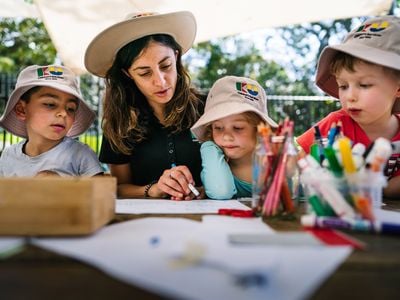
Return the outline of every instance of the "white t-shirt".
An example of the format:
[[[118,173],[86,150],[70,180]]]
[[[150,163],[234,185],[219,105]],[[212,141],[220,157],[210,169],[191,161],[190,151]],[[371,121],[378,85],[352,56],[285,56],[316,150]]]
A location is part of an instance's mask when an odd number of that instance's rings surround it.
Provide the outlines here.
[[[48,151],[37,156],[32,157],[22,153],[23,146],[26,142],[25,140],[13,145],[6,147],[0,158],[0,176],[5,177],[34,177],[38,172],[46,170],[54,172],[62,176],[92,176],[97,174],[103,172],[97,156],[91,148],[84,144],[68,137],[65,137],[62,142]]]

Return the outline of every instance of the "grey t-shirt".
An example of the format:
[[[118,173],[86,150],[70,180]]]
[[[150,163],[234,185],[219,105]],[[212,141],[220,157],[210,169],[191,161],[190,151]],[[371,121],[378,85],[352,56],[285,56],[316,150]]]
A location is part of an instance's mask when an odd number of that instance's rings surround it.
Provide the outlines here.
[[[0,158],[0,176],[5,177],[34,177],[38,172],[46,170],[55,172],[61,176],[92,176],[97,174],[103,172],[96,154],[86,145],[69,137],[65,137],[62,142],[50,150],[35,157],[31,157],[23,153],[23,146],[26,142],[25,140],[13,145],[6,147]]]

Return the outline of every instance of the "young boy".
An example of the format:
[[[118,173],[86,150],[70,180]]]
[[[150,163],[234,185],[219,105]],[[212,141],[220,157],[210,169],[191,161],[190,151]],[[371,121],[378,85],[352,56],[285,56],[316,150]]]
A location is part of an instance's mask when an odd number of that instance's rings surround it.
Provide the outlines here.
[[[0,158],[0,176],[7,177],[26,177],[52,175],[67,176],[91,176],[103,173],[102,169],[95,153],[86,145],[72,139],[87,130],[95,118],[95,114],[85,103],[80,92],[78,80],[70,70],[63,66],[41,66],[33,65],[22,70],[18,77],[15,90],[11,94],[4,112],[0,120],[0,126],[15,135],[27,139],[7,147],[3,152]]]
[[[201,146],[202,168],[201,177],[207,196],[212,199],[230,199],[234,197],[252,197],[252,158],[256,145],[257,125],[261,122],[265,122],[274,127],[278,126],[268,115],[266,103],[266,95],[262,87],[255,81],[248,78],[227,76],[221,79],[217,80],[209,92],[203,116],[190,128],[199,141],[205,141]]]
[[[342,122],[342,133],[356,143],[362,143],[367,147],[380,136],[392,141],[400,141],[400,19],[394,16],[385,16],[368,20],[347,35],[342,44],[326,47],[320,57],[317,72],[316,83],[325,92],[340,100],[343,109],[331,113],[318,123],[322,136],[326,136],[333,123]],[[389,160],[385,173],[389,177],[388,185],[384,192],[385,197],[400,197],[400,154],[395,152]],[[314,139],[314,130],[310,129],[296,139],[298,143],[307,154]]]

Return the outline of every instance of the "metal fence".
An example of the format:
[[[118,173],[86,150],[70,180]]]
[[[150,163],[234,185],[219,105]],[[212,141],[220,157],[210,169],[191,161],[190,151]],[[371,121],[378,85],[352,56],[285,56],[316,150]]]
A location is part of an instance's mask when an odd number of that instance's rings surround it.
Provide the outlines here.
[[[314,96],[268,95],[267,105],[269,114],[271,118],[278,122],[288,116],[295,122],[295,135],[299,135],[330,112],[338,109],[340,105],[338,101],[330,97]],[[84,98],[90,97],[96,99],[88,99],[92,108],[96,111],[98,118],[94,123],[84,134],[79,137],[80,141],[87,144],[98,154],[101,144],[101,128],[99,124],[101,124],[100,117],[101,113],[100,109],[100,105],[92,105],[99,102],[101,90],[98,84],[92,88],[91,92],[86,94]],[[15,87],[16,77],[12,74],[0,74],[0,114],[4,113],[3,112],[9,96]],[[4,129],[0,128],[0,153],[7,145],[15,143],[21,140],[21,139],[8,133]]]

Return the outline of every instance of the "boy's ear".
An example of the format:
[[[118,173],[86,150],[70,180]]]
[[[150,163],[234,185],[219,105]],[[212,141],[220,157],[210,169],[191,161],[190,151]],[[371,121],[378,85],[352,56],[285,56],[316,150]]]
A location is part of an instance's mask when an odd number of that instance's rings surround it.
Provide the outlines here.
[[[16,105],[15,104],[14,110],[17,116],[17,118],[23,121],[26,119],[26,103],[23,101],[19,100]]]

